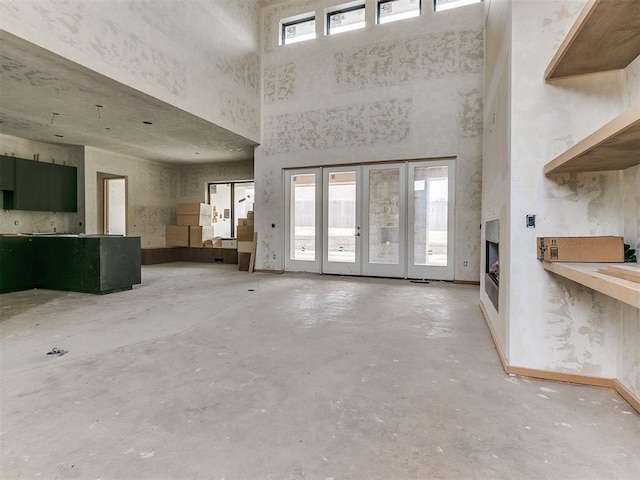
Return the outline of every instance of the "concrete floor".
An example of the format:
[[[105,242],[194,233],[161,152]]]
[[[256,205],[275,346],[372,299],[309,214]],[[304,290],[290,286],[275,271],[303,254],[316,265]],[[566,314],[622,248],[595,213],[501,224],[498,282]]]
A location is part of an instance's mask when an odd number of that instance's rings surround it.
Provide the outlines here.
[[[9,479],[301,479],[636,479],[640,478],[640,416],[612,390],[505,376],[479,309],[477,287],[439,283],[412,284],[407,281],[289,274],[247,274],[225,265],[171,264],[143,268],[143,285],[126,292],[102,296],[39,290],[0,295],[2,336],[1,479]],[[52,347],[65,348],[69,353],[56,359],[45,355]]]

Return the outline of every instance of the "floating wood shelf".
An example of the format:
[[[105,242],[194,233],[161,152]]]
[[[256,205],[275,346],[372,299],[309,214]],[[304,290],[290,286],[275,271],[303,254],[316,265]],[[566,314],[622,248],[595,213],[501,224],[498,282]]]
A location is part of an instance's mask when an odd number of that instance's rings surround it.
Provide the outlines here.
[[[640,53],[640,3],[636,0],[590,0],[582,11],[545,71],[545,79],[549,79],[626,68]]]
[[[583,285],[630,305],[640,309],[640,284],[634,282],[598,272],[598,269],[605,269],[611,264],[595,263],[573,263],[551,262],[542,262],[544,269]],[[613,264],[614,265],[625,265],[623,264]]]
[[[626,111],[545,165],[544,174],[558,173],[615,170],[619,170],[640,164],[640,104],[636,104]]]

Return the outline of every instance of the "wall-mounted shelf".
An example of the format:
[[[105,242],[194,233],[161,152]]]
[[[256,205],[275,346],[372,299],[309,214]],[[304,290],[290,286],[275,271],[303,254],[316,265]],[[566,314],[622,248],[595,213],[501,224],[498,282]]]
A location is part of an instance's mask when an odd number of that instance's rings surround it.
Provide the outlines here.
[[[545,165],[544,174],[556,173],[619,170],[640,164],[640,103],[632,107]]]
[[[598,272],[598,269],[604,269],[612,264],[594,263],[573,263],[551,262],[542,262],[544,269],[583,285],[630,305],[640,309],[640,284]]]
[[[626,68],[640,53],[640,3],[636,0],[590,0],[580,14],[550,63],[545,72],[545,79],[549,79]]]

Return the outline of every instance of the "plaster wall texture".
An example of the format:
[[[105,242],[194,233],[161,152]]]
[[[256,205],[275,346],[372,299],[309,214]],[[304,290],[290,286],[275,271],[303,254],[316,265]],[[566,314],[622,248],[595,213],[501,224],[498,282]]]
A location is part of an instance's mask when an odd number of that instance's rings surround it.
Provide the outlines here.
[[[38,212],[14,210],[4,210],[2,204],[2,196],[0,196],[0,233],[46,233],[55,231],[59,233],[84,233],[84,152],[82,147],[56,145],[47,143],[33,141],[0,133],[0,152],[20,158],[33,159],[34,154],[39,154],[40,162],[52,162],[55,158],[55,163],[77,167],[77,184],[78,212]]]
[[[259,91],[259,2],[252,0],[155,0],[151,9],[149,1],[121,0],[117,2],[73,0],[3,0],[0,4],[0,25],[4,30],[129,86],[255,141],[259,141],[260,106]]]
[[[193,166],[181,166],[179,169],[179,174],[177,198],[177,203],[196,202],[201,202],[206,203],[208,198],[207,185],[210,182],[217,182],[250,180],[254,180],[253,160],[239,162],[227,162]]]
[[[486,41],[485,74],[484,145],[482,191],[482,216],[480,298],[494,330],[499,346],[508,359],[509,345],[509,325],[507,314],[509,307],[509,290],[505,287],[509,284],[510,258],[509,202],[511,185],[510,178],[510,159],[511,49],[511,0],[489,0],[485,3],[486,21],[485,37]],[[482,247],[485,243],[484,223],[500,219],[500,277],[499,310],[495,309],[485,290],[485,278],[486,252]]]
[[[278,270],[283,268],[284,218],[283,168],[441,157],[456,157],[455,279],[478,281],[480,265],[480,203],[482,170],[483,54],[484,49],[482,4],[434,14],[426,7],[421,17],[383,25],[374,25],[375,1],[367,0],[367,28],[324,37],[321,20],[317,22],[317,39],[285,46],[278,46],[278,23],[283,18],[315,10],[317,19],[324,18],[324,9],[336,3],[328,1],[291,1],[263,9],[263,72],[262,145],[256,149],[255,168],[257,203],[256,228],[261,233],[256,268]]]
[[[127,180],[127,235],[140,236],[142,247],[160,247],[165,245],[165,224],[176,224],[176,196],[179,174],[178,167],[115,153],[91,147],[85,147],[86,224],[86,233],[91,234],[103,232],[101,208],[102,196],[102,176],[124,176]]]
[[[584,0],[562,0],[542,2],[530,0],[513,0],[512,9],[513,20],[511,110],[511,186],[509,291],[510,307],[506,313],[510,326],[509,358],[512,365],[538,369],[623,379],[627,388],[637,395],[640,391],[639,360],[628,348],[625,358],[628,366],[618,365],[622,343],[634,342],[636,351],[639,337],[623,339],[623,325],[627,326],[625,335],[632,330],[630,322],[623,323],[623,305],[616,300],[544,271],[535,258],[535,236],[625,235],[625,217],[638,210],[637,197],[629,198],[630,187],[624,190],[623,186],[637,181],[637,167],[631,172],[573,173],[545,177],[542,172],[544,164],[622,112],[633,94],[625,91],[631,72],[615,71],[545,82],[543,76],[545,68],[584,5]],[[524,220],[527,213],[537,213],[537,229],[526,229]]]

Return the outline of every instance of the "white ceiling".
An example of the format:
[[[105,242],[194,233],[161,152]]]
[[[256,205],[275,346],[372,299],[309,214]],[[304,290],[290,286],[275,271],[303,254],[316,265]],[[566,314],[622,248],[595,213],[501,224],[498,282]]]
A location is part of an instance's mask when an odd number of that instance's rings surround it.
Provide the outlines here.
[[[234,133],[83,67],[1,30],[0,31],[0,133],[48,143],[86,145],[147,159],[173,163],[198,163],[252,159],[255,142]],[[154,125],[144,125],[142,121],[151,121]]]

